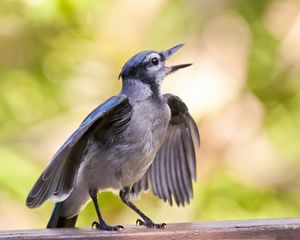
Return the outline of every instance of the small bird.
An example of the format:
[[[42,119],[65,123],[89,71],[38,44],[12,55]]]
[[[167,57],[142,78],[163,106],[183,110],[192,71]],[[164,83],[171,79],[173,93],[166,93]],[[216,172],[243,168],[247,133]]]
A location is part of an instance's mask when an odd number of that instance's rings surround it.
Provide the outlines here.
[[[171,94],[161,94],[160,88],[164,78],[177,70],[190,66],[192,64],[182,64],[169,67],[165,65],[167,59],[183,46],[183,43],[164,51],[143,51],[135,55],[127,61],[123,67],[119,76],[122,80],[122,88],[119,94],[110,98],[93,110],[58,150],[46,168],[38,179],[27,197],[26,204],[30,209],[40,206],[45,200],[50,199],[56,203],[47,228],[75,227],[78,214],[87,203],[92,200],[99,220],[93,222],[92,226],[99,230],[116,231],[124,227],[120,225],[112,226],[107,224],[103,218],[97,200],[98,192],[111,189],[118,190],[121,200],[142,218],[135,223],[150,228],[164,228],[166,223],[156,224],[131,202],[143,191],[151,189],[155,195],[172,205],[174,201],[178,205],[184,205],[189,202],[193,195],[192,182],[196,180],[196,163],[195,148],[200,146],[200,139],[197,125],[189,113],[186,105],[180,98]]]

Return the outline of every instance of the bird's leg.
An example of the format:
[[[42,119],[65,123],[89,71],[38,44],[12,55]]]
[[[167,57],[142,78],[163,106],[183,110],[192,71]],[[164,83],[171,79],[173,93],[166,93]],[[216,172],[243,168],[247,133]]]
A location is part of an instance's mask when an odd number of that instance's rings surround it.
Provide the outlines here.
[[[166,227],[166,224],[164,223],[160,224],[156,224],[139,209],[128,199],[129,189],[127,186],[120,191],[119,195],[123,202],[129,207],[137,213],[143,220],[139,219],[137,219],[136,224],[142,225],[147,227],[148,228],[162,228]]]
[[[97,214],[99,221],[99,222],[94,221],[92,224],[92,227],[96,226],[96,229],[100,230],[113,231],[117,231],[120,229],[124,229],[124,227],[120,225],[113,226],[107,225],[102,216],[100,210],[97,199],[97,190],[89,190],[89,194],[94,204]]]

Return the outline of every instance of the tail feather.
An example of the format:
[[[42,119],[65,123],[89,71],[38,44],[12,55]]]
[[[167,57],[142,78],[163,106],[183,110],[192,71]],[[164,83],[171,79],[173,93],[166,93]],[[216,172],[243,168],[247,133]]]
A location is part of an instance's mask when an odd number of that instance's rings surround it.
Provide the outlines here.
[[[59,203],[56,203],[53,211],[49,221],[47,225],[47,228],[68,228],[75,227],[78,215],[76,215],[70,218],[68,218],[60,216],[60,211],[62,206],[62,202],[57,202]]]

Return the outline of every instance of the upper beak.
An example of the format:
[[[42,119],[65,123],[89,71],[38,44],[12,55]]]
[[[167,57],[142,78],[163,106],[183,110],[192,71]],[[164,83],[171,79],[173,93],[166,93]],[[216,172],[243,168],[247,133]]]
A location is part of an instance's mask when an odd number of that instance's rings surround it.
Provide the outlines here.
[[[178,45],[177,45],[169,49],[162,52],[162,53],[165,58],[165,60],[166,60],[181,48],[185,45],[184,44],[180,44]],[[193,65],[190,63],[186,64],[183,64],[171,66],[170,67],[166,67],[168,71],[167,75],[168,74],[172,73],[179,69],[187,67]]]

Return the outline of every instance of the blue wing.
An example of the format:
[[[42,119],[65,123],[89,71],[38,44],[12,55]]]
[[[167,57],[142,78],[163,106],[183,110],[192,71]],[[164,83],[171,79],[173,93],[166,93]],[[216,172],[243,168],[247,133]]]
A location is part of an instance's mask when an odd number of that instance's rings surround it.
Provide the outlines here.
[[[82,155],[87,143],[88,139],[96,128],[94,125],[100,123],[106,117],[115,118],[114,114],[122,117],[123,115],[129,116],[132,109],[126,96],[120,94],[120,95],[112,97],[92,111],[84,120],[77,129],[65,142],[59,149],[54,156],[47,167],[36,182],[28,196],[26,202],[27,206],[32,208],[37,207],[43,203],[46,199],[50,198],[56,201],[63,201],[69,195],[73,188],[74,181],[81,161]]]
[[[83,121],[78,128],[66,141],[57,152],[54,157],[54,158],[64,149],[69,146],[70,147],[74,145],[85,133],[93,123],[103,116],[108,112],[121,103],[127,99],[128,98],[124,95],[117,95],[119,96],[114,96],[110,98],[102,104],[100,105],[91,112]]]

